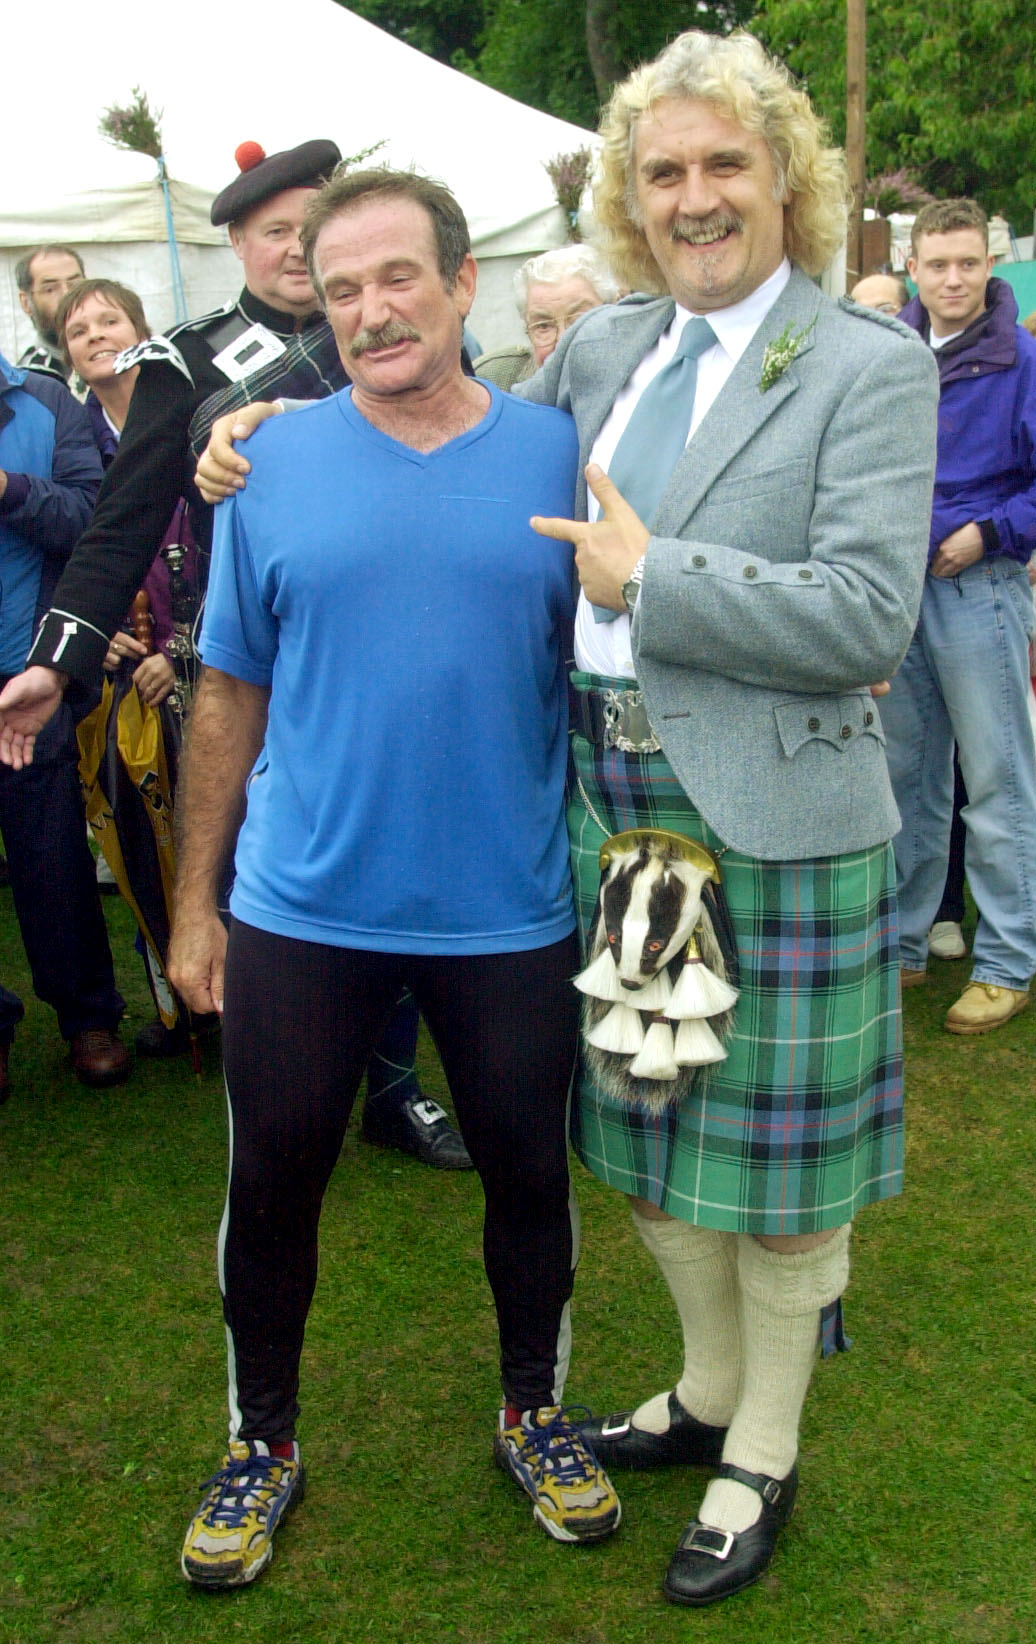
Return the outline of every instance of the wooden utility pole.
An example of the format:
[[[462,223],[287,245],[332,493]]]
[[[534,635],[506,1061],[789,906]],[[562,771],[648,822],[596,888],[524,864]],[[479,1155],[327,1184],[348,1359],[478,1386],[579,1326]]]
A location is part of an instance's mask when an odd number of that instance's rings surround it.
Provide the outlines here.
[[[866,177],[865,137],[866,121],[866,0],[846,0],[846,153],[853,198],[848,227],[846,269],[847,290],[851,289],[863,272],[862,238],[864,189]]]

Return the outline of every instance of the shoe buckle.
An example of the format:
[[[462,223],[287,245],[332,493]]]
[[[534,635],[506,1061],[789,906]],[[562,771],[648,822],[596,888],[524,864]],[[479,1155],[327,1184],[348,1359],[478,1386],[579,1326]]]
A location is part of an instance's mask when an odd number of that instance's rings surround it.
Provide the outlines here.
[[[622,1436],[629,1432],[631,1425],[629,1418],[621,1418],[609,1415],[604,1421],[601,1428],[601,1438],[612,1438]]]
[[[778,1502],[783,1487],[782,1482],[771,1478],[767,1480],[761,1492],[762,1498],[768,1505],[773,1506]]]
[[[726,1560],[734,1546],[736,1538],[734,1533],[695,1523],[681,1542],[681,1546],[684,1550],[702,1553],[722,1561]]]

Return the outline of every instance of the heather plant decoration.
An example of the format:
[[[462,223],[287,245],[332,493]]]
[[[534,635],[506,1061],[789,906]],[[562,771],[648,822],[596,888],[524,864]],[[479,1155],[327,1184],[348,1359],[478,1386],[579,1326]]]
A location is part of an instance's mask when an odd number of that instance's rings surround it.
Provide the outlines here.
[[[105,110],[100,120],[98,129],[103,137],[115,146],[128,152],[146,155],[155,161],[162,195],[170,260],[170,281],[176,321],[183,322],[187,317],[186,298],[176,238],[173,202],[161,134],[162,110],[151,111],[147,94],[139,87],[134,87],[130,103],[124,107],[114,105]]]
[[[162,160],[161,127],[162,110],[151,111],[147,95],[138,87],[134,87],[131,102],[125,107],[113,106],[105,110],[98,125],[102,136],[116,147],[150,156],[156,160]]]
[[[925,204],[932,203],[935,197],[922,186],[914,175],[904,168],[885,172],[866,181],[864,189],[864,205],[873,209],[883,218],[896,213],[915,211]]]
[[[580,203],[589,178],[592,161],[592,150],[587,146],[567,154],[558,154],[544,164],[552,183],[557,201],[567,218],[569,239],[576,242],[581,239],[578,218]]]

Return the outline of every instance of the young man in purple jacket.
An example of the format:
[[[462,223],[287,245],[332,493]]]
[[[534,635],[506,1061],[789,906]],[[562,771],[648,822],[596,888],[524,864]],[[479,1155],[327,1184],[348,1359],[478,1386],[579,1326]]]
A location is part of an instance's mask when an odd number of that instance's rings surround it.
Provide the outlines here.
[[[895,842],[899,888],[903,981],[924,982],[928,931],[938,906],[945,872],[953,793],[952,752],[955,739],[969,802],[965,810],[967,875],[978,912],[971,980],[944,1020],[949,1032],[971,1035],[994,1030],[1026,1007],[1036,962],[1036,755],[1027,707],[1033,604],[1025,567],[1036,546],[1036,342],[1017,322],[1017,306],[1009,284],[991,275],[986,216],[975,201],[960,199],[926,205],[915,219],[908,270],[919,294],[899,315],[935,350],[940,376],[938,455],[926,582],[917,632],[880,712],[888,740],[889,768],[904,825]]]

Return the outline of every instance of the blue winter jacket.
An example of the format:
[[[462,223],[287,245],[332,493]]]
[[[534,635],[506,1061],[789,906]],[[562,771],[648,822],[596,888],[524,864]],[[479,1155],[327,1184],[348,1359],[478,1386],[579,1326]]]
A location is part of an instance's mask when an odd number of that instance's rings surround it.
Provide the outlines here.
[[[22,670],[33,634],[38,607],[49,605],[49,596],[63,565],[89,521],[103,472],[86,411],[63,385],[54,380],[13,366],[0,354],[0,468],[6,475],[6,488],[0,500],[0,676]]]
[[[937,464],[928,559],[951,533],[971,521],[981,526],[986,554],[1004,554],[1025,563],[1036,549],[1036,340],[1017,323],[1017,304],[1010,285],[994,277],[987,284],[986,309],[960,336],[935,352],[940,374]],[[929,315],[916,296],[898,317],[929,341]]]

